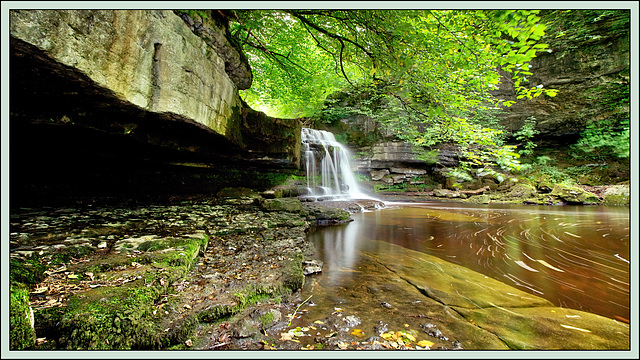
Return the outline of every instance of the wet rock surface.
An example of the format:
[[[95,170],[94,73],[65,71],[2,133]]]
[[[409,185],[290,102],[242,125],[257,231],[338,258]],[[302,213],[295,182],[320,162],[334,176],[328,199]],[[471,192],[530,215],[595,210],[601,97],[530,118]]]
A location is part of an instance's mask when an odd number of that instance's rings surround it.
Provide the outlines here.
[[[254,320],[247,322],[240,316],[230,329],[217,327],[217,337],[213,343],[208,335],[209,347],[230,347],[229,338],[244,338],[252,336],[266,324],[280,319],[284,310],[304,281],[301,265],[302,260],[314,253],[313,246],[305,240],[309,224],[306,214],[268,211],[250,201],[250,197],[235,203],[208,201],[175,205],[148,205],[139,207],[89,206],[78,208],[27,208],[11,210],[10,253],[13,271],[18,271],[18,264],[27,261],[36,263],[44,269],[41,280],[30,291],[31,305],[39,319],[54,308],[62,318],[72,316],[69,302],[90,298],[98,291],[106,292],[125,287],[154,291],[150,300],[139,304],[139,313],[150,312],[145,318],[168,336],[160,336],[158,347],[174,346],[192,340],[185,347],[202,346],[197,339],[184,339],[200,324],[211,325],[251,307],[263,308],[267,321]],[[103,349],[143,345],[135,342],[108,342],[97,345],[90,341],[85,343],[55,338],[51,329],[43,322],[35,325],[41,339],[49,336],[47,348],[65,347]],[[105,302],[112,299],[104,294]]]
[[[344,269],[332,269],[317,259],[315,246],[306,239],[307,231],[319,220],[348,211],[330,207],[331,203],[305,203],[291,211],[268,210],[251,194],[244,197],[192,201],[131,207],[101,206],[66,208],[13,209],[11,215],[10,253],[13,268],[17,262],[34,264],[33,259],[43,266],[43,278],[29,288],[30,304],[34,311],[38,349],[287,350],[391,350],[568,349],[628,349],[629,326],[613,320],[575,310],[555,308],[546,300],[524,293],[465,268],[398,246],[381,242],[377,246],[392,247],[391,256],[366,255],[348,283],[328,284],[324,273]],[[357,201],[358,210],[379,206],[376,202]],[[344,210],[355,205],[349,202],[338,202]]]

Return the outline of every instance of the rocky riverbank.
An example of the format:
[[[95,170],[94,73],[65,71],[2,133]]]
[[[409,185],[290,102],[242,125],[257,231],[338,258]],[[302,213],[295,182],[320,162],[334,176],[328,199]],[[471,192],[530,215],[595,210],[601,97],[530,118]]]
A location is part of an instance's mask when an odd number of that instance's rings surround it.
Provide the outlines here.
[[[477,204],[501,203],[506,204],[560,205],[607,205],[630,206],[630,184],[595,186],[555,184],[540,184],[536,186],[529,184],[512,184],[509,188],[498,190],[487,187],[471,190],[453,190],[436,188],[428,191],[384,191],[376,193],[377,198],[387,201],[417,202],[432,201],[463,202]]]
[[[306,231],[316,223],[339,223],[350,219],[347,211],[302,203],[296,199],[264,199],[252,191],[222,191],[217,198],[178,201],[140,206],[92,205],[56,208],[24,208],[11,210],[10,265],[12,293],[28,292],[28,303],[12,302],[12,314],[25,321],[12,321],[11,349],[170,349],[191,348],[214,349],[243,348],[243,339],[279,321],[286,321],[307,273],[304,266],[316,250],[306,239]],[[30,322],[36,332],[28,329]]]
[[[363,264],[379,274],[359,280],[364,288],[336,290],[337,304],[316,304],[302,293],[303,287],[316,285],[323,268],[313,244],[307,240],[307,232],[315,226],[351,222],[350,212],[374,210],[385,205],[373,200],[306,202],[296,198],[266,198],[248,189],[225,189],[212,198],[179,199],[151,204],[80,205],[73,207],[12,209],[10,225],[11,315],[11,350],[245,350],[358,349],[368,350],[403,349],[557,349],[569,341],[572,349],[628,349],[628,326],[596,315],[553,307],[543,299],[528,295],[456,265],[397,246],[397,258],[365,257]],[[520,301],[516,312],[512,300],[478,292],[477,286],[501,288],[495,294],[510,293]],[[530,327],[542,323],[549,332],[526,338],[520,336],[519,326]],[[363,306],[377,314],[378,323],[357,316]],[[492,311],[503,317],[507,328],[499,327],[487,317]],[[463,299],[486,302],[487,306],[469,306]],[[464,281],[454,278],[464,272]],[[579,319],[570,325],[566,319]],[[372,311],[370,304],[381,305]]]

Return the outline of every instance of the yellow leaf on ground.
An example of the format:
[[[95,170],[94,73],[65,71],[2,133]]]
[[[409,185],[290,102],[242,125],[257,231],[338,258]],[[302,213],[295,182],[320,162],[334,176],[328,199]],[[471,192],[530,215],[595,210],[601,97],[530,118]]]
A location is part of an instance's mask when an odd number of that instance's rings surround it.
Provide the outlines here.
[[[350,333],[353,335],[359,337],[363,337],[364,335],[363,331],[360,329],[355,329]]]
[[[417,346],[424,347],[429,347],[433,345],[434,345],[434,343],[430,341],[424,340],[420,340],[422,341],[417,342]]]

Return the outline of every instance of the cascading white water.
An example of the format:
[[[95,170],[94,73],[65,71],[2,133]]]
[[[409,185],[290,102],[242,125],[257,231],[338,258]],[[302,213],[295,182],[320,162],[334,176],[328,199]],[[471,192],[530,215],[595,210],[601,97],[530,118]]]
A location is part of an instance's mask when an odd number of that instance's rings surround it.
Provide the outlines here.
[[[371,199],[371,197],[361,192],[353,174],[350,161],[352,158],[350,151],[342,144],[336,141],[334,134],[326,131],[307,128],[302,128],[301,140],[305,153],[307,182],[307,186],[309,190],[309,196],[317,198],[322,197],[339,199],[346,198]],[[319,168],[316,164],[320,161]]]

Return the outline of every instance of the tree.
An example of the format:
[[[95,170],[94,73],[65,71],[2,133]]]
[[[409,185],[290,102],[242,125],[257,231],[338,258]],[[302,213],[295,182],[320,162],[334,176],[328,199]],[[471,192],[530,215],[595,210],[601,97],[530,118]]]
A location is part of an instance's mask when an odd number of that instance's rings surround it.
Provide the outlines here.
[[[376,94],[379,100],[377,119],[402,139],[423,147],[446,141],[458,143],[468,160],[463,166],[474,167],[499,164],[507,168],[517,168],[517,153],[502,144],[500,130],[485,127],[473,117],[477,111],[496,109],[499,105],[510,106],[510,102],[501,102],[490,95],[500,82],[499,68],[509,74],[519,98],[530,98],[542,95],[555,96],[554,90],[527,86],[526,76],[531,75],[528,63],[540,51],[547,50],[547,45],[539,42],[545,28],[534,10],[238,10],[231,28],[234,37],[248,54],[254,73],[254,87],[244,92],[245,99],[251,104],[265,105],[277,111],[271,114],[278,116],[308,116],[318,111],[327,95],[348,86]]]

